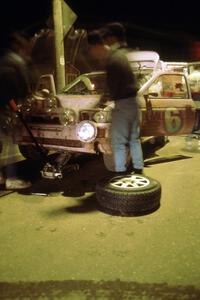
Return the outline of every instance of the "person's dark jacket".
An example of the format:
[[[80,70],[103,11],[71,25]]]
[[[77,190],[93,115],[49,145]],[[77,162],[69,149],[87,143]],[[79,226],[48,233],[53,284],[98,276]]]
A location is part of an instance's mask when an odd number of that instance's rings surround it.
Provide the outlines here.
[[[111,51],[107,60],[106,69],[107,79],[107,83],[110,95],[113,100],[116,101],[119,99],[127,98],[132,96],[136,96],[137,90],[136,83],[136,79],[129,62],[125,54],[122,50],[114,50],[116,51]]]
[[[14,52],[13,51],[9,51],[4,53],[5,54],[1,56],[0,61],[0,106],[1,108],[8,104],[8,103],[11,99],[15,99],[17,103],[17,100],[25,98],[29,93],[30,89],[28,72],[26,63],[23,58]]]

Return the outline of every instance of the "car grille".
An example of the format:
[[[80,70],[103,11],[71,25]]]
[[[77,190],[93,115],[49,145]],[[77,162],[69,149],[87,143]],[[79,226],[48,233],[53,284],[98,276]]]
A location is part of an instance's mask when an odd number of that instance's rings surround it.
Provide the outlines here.
[[[81,141],[73,140],[53,139],[55,138],[45,138],[37,137],[36,139],[39,144],[52,145],[52,146],[55,145],[71,147],[82,148],[82,146],[83,146]],[[31,137],[26,136],[28,137],[23,137],[23,142],[33,143]]]
[[[52,117],[54,116],[49,117],[45,116],[25,116],[27,117],[25,119],[27,123],[40,124],[61,124],[59,117],[56,116]]]
[[[86,120],[94,121],[93,120],[93,118],[95,114],[97,111],[93,110],[89,110],[85,111],[81,111],[80,115],[80,119],[81,121]]]

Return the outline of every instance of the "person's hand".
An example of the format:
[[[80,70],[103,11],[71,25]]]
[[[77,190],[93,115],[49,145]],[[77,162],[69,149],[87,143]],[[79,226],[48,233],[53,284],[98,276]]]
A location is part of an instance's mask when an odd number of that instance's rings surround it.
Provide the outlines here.
[[[101,108],[105,108],[106,107],[106,103],[108,100],[108,96],[104,94],[100,97],[99,106]]]

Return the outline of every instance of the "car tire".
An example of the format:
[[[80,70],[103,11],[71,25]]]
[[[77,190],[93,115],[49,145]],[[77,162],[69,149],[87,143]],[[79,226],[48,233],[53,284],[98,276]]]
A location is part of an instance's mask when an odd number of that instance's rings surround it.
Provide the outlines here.
[[[40,153],[36,147],[37,146],[29,145],[18,145],[20,153],[24,156],[23,157],[29,160],[33,160],[35,161],[40,160],[44,157],[42,157],[42,153]],[[47,151],[46,154],[48,154]]]
[[[155,137],[155,145],[160,147],[164,147],[169,141],[168,137],[166,136],[157,136],[159,137]]]
[[[145,215],[151,213],[155,211],[160,207],[161,189],[161,184],[155,179],[146,176],[134,174],[128,174],[126,175],[113,177],[107,180],[103,180],[96,185],[96,196],[99,210],[112,215],[123,216],[136,216]]]

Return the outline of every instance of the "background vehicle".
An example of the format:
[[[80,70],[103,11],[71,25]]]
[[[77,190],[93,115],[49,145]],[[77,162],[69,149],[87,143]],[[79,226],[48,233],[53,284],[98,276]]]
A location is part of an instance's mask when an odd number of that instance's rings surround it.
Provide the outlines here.
[[[126,54],[126,55],[129,61],[134,72],[142,72],[146,74],[151,74],[162,69],[163,67],[163,63],[160,59],[160,57],[158,53],[154,51],[131,51]]]
[[[165,70],[178,72],[182,72],[187,75],[188,75],[188,63],[186,62],[163,62],[162,65],[163,69]]]

